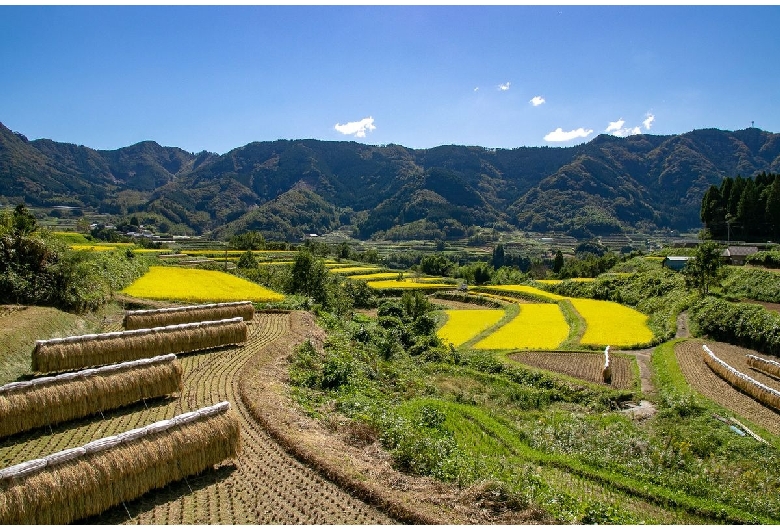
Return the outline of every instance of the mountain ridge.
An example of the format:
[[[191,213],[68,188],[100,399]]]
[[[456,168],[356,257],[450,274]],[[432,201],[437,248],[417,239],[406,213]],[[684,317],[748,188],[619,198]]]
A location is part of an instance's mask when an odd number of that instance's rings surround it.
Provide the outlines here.
[[[308,233],[322,233],[350,224],[358,238],[435,237],[446,239],[464,237],[472,226],[559,232],[579,236],[661,229],[700,229],[700,204],[705,191],[726,177],[780,171],[780,135],[752,128],[738,131],[703,129],[677,135],[598,136],[589,142],[570,147],[522,147],[507,149],[449,145],[417,150],[394,144],[375,146],[350,141],[286,140],[252,142],[221,155],[205,152],[193,153],[147,141],[110,151],[41,139],[32,141],[0,124],[0,195],[6,202],[25,202],[33,206],[88,206],[112,215],[149,214],[197,234],[209,233],[222,238],[244,230],[259,230],[268,237],[295,240]]]

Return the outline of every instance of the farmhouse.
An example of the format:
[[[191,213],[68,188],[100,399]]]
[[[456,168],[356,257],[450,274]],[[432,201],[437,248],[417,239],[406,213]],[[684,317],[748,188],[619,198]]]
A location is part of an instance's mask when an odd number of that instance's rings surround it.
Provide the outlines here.
[[[724,250],[721,255],[723,261],[732,265],[744,265],[746,257],[758,252],[758,248],[755,246],[730,246]]]
[[[687,256],[666,256],[662,262],[662,266],[676,271],[680,271],[686,266],[688,262],[693,257]]]

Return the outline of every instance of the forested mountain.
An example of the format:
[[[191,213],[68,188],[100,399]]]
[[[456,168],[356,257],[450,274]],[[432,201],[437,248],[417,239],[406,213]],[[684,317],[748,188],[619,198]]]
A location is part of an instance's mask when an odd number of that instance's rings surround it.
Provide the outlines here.
[[[524,147],[513,149],[449,146],[418,150],[397,145],[373,146],[352,142],[331,142],[312,140],[282,140],[251,143],[222,155],[204,152],[196,154],[146,141],[110,152],[46,140],[30,141],[0,124],[0,198],[11,203],[22,201],[34,206],[90,206],[111,214],[154,213],[197,234],[209,232],[222,238],[246,230],[259,230],[272,239],[296,239],[306,233],[323,233],[350,224],[360,238],[462,237],[472,225],[539,231],[556,231],[581,236],[663,228],[684,230],[701,228],[700,212],[702,197],[711,186],[719,186],[725,177],[752,176],[761,172],[780,172],[780,135],[753,128],[733,132],[711,129],[670,136],[638,135],[625,138],[602,135],[585,144],[568,148]]]

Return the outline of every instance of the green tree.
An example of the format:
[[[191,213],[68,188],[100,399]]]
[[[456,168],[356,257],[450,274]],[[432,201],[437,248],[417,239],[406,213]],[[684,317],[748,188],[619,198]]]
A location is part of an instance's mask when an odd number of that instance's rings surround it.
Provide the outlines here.
[[[90,223],[87,218],[83,216],[77,220],[75,227],[77,232],[84,234],[88,234],[90,231]]]
[[[287,289],[287,293],[304,295],[313,299],[317,303],[327,306],[327,280],[328,272],[322,260],[316,258],[307,249],[303,249],[298,252],[295,258],[292,268]]]
[[[258,263],[256,258],[254,254],[251,250],[247,250],[246,252],[241,255],[237,263],[237,267],[241,269],[253,269],[258,267]]]
[[[499,269],[505,265],[505,250],[503,244],[499,244],[493,249],[492,260],[492,264],[495,269]]]
[[[560,272],[564,265],[564,260],[562,252],[559,250],[557,250],[554,258],[552,271],[556,274]]]
[[[25,235],[30,234],[36,230],[37,226],[37,222],[35,217],[23,203],[19,203],[14,210],[13,219],[13,224],[15,232],[20,235]]]
[[[259,232],[253,231],[249,231],[244,233],[233,236],[229,242],[229,247],[238,250],[264,250],[266,246],[265,238]]]
[[[714,242],[709,241],[703,243],[698,246],[692,258],[683,270],[687,286],[698,290],[701,295],[708,295],[710,287],[718,286],[723,276],[723,272],[721,260],[721,248]]]
[[[722,197],[719,187],[711,186],[705,194],[702,200],[702,205],[700,215],[701,220],[709,231],[714,234],[719,232],[725,219],[725,212],[722,206]]]
[[[772,183],[768,188],[765,213],[765,218],[768,224],[773,237],[776,237],[780,229],[780,175],[776,175]]]
[[[449,271],[453,264],[442,254],[434,254],[423,257],[420,263],[420,269],[424,274],[444,276]]]

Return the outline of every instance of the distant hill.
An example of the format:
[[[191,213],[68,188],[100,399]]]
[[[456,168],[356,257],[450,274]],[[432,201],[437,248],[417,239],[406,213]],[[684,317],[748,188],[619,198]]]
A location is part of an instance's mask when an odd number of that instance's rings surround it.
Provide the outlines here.
[[[108,152],[44,139],[31,141],[0,124],[0,196],[8,202],[24,201],[31,206],[90,206],[109,214],[149,213],[199,234],[209,232],[217,238],[248,230],[259,230],[269,238],[295,240],[307,233],[322,233],[350,224],[360,238],[458,238],[474,225],[567,233],[578,237],[667,228],[681,230],[700,229],[700,205],[704,191],[728,176],[751,176],[762,171],[780,173],[780,135],[753,128],[733,132],[709,129],[674,136],[638,135],[622,138],[602,134],[586,144],[566,148],[524,147],[513,149],[449,146],[418,150],[397,145],[373,146],[352,142],[330,142],[314,140],[282,140],[251,143],[222,155],[204,152],[196,154],[148,141]]]

